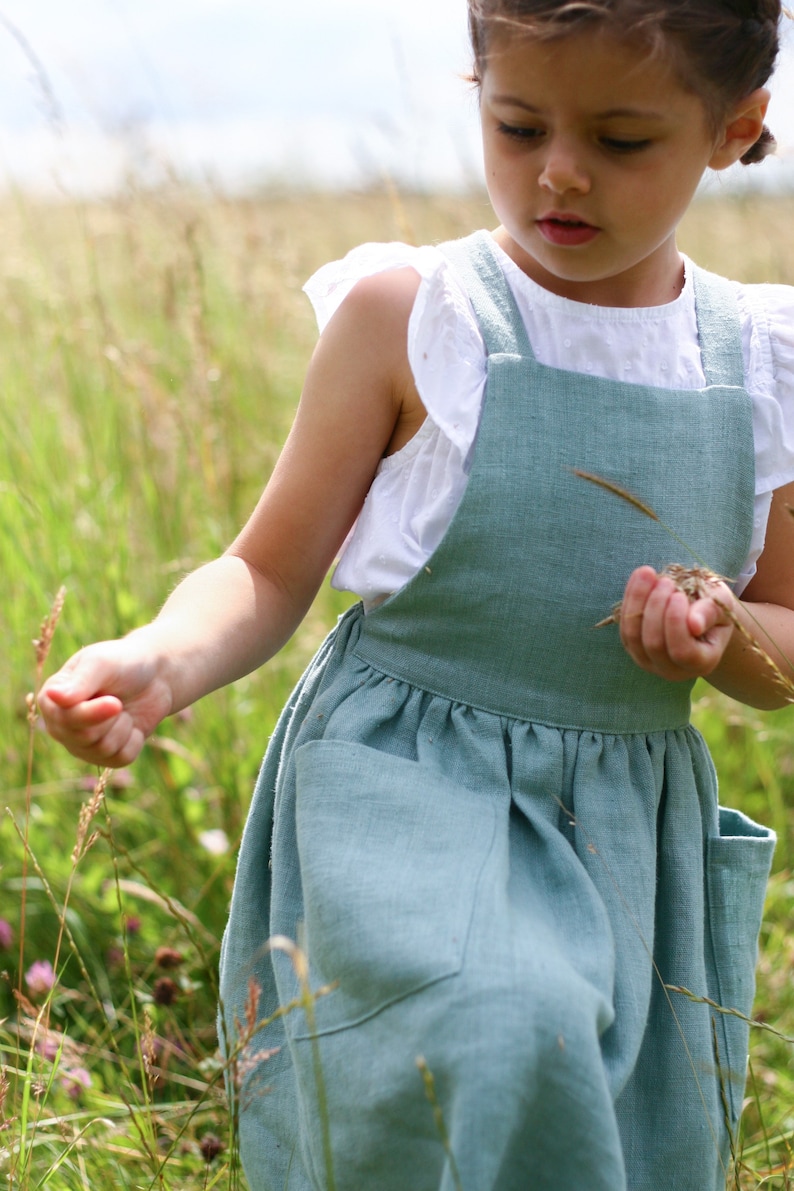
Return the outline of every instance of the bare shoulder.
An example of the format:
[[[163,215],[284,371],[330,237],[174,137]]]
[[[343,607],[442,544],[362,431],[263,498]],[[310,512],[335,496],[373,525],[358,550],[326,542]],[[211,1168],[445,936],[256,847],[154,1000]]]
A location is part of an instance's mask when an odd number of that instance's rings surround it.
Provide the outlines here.
[[[360,349],[369,347],[383,360],[382,352],[385,348],[389,360],[400,354],[407,355],[407,340],[408,324],[419,286],[419,275],[411,268],[400,268],[379,273],[361,279],[353,287],[329,322],[320,339],[318,347],[330,350],[340,346],[346,349],[354,344]]]
[[[407,323],[420,283],[419,273],[409,266],[384,270],[362,278],[355,284],[339,309],[343,311],[346,307],[360,315],[378,315],[382,317],[404,317]]]
[[[319,585],[363,503],[381,459],[411,437],[410,426],[425,419],[413,380],[407,353],[408,323],[420,280],[413,269],[401,269],[361,280],[340,306],[324,330],[311,359],[293,427],[269,483],[249,521],[229,549],[261,573],[277,577],[278,587],[290,593],[295,605],[305,608]]]
[[[420,282],[419,276],[413,268],[407,267],[378,273],[358,281],[329,322],[317,345],[307,378],[307,387],[310,392],[318,381],[326,392],[343,383],[351,394],[358,393],[362,403],[372,410],[373,403],[380,407],[382,417],[391,422],[383,453],[392,453],[409,440],[423,422],[426,415],[415,384],[408,357],[408,326]]]

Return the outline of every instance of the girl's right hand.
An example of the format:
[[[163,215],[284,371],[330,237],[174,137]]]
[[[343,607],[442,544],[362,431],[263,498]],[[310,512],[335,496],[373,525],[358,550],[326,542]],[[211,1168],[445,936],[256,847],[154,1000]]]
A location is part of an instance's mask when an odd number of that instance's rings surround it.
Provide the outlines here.
[[[313,355],[293,429],[266,489],[250,519],[224,555],[182,579],[153,623],[122,639],[86,647],[45,683],[38,699],[43,719],[51,735],[77,757],[100,766],[130,765],[161,719],[265,663],[289,638],[305,614],[361,508],[383,456],[401,448],[423,424],[425,414],[407,355],[408,327],[419,284],[419,274],[410,268],[388,271],[358,282],[329,322]]]
[[[78,758],[101,767],[119,767],[128,765],[137,757],[146,738],[172,709],[172,694],[149,650],[143,649],[136,633],[122,640],[103,642],[85,648],[73,656],[62,669],[46,681],[39,694],[38,705],[49,734]]]

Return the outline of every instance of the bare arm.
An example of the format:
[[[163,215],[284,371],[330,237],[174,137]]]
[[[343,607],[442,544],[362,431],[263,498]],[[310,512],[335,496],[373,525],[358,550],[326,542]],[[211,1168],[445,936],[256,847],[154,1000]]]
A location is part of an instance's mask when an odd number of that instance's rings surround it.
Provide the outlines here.
[[[792,691],[786,691],[775,677],[772,668],[753,648],[744,635],[734,631],[718,667],[709,679],[716,687],[740,701],[761,709],[771,709],[783,706],[794,699],[794,518],[789,510],[794,504],[794,483],[774,492],[763,553],[758,561],[757,572],[743,593],[741,601],[737,601],[739,618],[753,638],[774,661],[785,678],[792,680]]]
[[[774,492],[764,548],[754,577],[739,601],[723,583],[714,591],[714,598],[699,600],[692,604],[666,579],[646,566],[635,571],[628,582],[621,612],[621,638],[631,657],[643,668],[674,682],[701,676],[733,698],[760,709],[774,709],[792,700],[769,664],[724,611],[728,607],[755,641],[771,656],[784,675],[794,679],[794,557],[794,521],[787,507],[794,504],[794,483]]]
[[[78,757],[102,765],[128,765],[161,719],[262,664],[279,649],[299,625],[362,504],[381,457],[411,437],[424,417],[407,360],[407,325],[419,281],[413,270],[399,270],[361,281],[332,318],[312,358],[295,422],[271,479],[251,518],[224,555],[185,578],[169,597],[156,620],[120,641],[99,643],[82,650],[45,684],[38,701],[50,733]]]

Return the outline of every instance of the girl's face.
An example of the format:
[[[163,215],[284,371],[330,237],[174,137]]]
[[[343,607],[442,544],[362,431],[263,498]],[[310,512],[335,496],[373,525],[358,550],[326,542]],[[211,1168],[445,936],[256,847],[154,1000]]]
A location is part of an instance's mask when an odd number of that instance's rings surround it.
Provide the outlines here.
[[[495,238],[527,275],[552,292],[584,302],[616,306],[654,306],[671,300],[679,293],[684,271],[675,243],[675,231],[707,166],[723,168],[735,159],[722,131],[715,133],[702,100],[684,87],[660,54],[654,57],[602,31],[592,30],[548,42],[525,35],[496,35],[490,46],[481,87],[481,112],[487,185],[494,209],[502,224]]]

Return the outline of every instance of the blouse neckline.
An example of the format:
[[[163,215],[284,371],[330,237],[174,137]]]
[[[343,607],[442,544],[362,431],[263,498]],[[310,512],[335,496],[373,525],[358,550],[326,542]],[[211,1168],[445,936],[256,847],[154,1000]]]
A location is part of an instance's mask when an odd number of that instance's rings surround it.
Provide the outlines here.
[[[520,268],[492,236],[493,246],[512,288],[520,293],[530,308],[536,306],[567,317],[614,323],[630,323],[660,321],[676,318],[694,311],[694,290],[689,258],[682,254],[685,270],[685,280],[680,294],[669,303],[647,307],[610,307],[582,302],[555,294],[541,286],[526,274]]]

